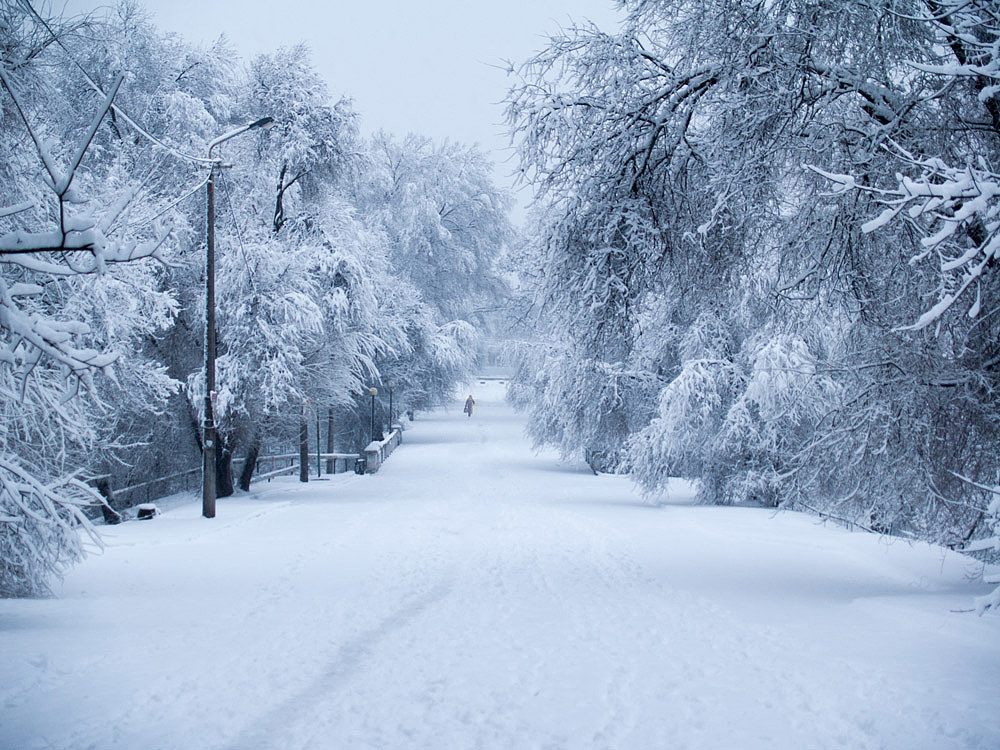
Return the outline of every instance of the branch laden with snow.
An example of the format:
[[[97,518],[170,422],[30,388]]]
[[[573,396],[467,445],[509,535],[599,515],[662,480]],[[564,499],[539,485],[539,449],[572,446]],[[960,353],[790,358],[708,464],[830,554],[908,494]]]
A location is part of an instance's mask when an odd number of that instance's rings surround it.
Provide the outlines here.
[[[0,454],[0,596],[37,596],[49,593],[48,579],[52,576],[61,574],[67,566],[83,558],[84,548],[80,534],[81,528],[93,544],[100,546],[100,540],[84,513],[84,508],[93,504],[93,490],[74,476],[43,482],[22,467],[17,457]]]
[[[991,301],[983,299],[983,279],[1000,255],[1000,175],[988,157],[1000,132],[1000,12],[991,0],[926,0],[927,15],[911,19],[930,28],[944,53],[938,62],[910,61],[910,68],[945,80],[945,87],[927,97],[927,101],[938,100],[957,85],[966,85],[985,112],[986,122],[963,113],[959,123],[975,135],[953,147],[964,154],[964,166],[955,157],[917,156],[891,140],[885,147],[905,171],[895,174],[896,187],[878,188],[852,176],[811,168],[834,183],[838,194],[859,190],[869,193],[886,206],[880,215],[862,225],[862,231],[870,234],[896,221],[908,222],[921,233],[920,250],[910,260],[912,266],[933,258],[938,272],[937,300],[906,329],[921,330],[938,323],[962,298],[968,299],[966,314],[975,319]]]
[[[921,250],[909,260],[913,266],[931,258],[936,260],[940,280],[937,301],[907,328],[919,331],[938,322],[961,298],[975,292],[966,309],[969,318],[975,318],[983,311],[983,301],[979,283],[1000,257],[1000,174],[988,169],[983,162],[980,166],[950,167],[939,158],[917,159],[904,152],[899,157],[920,171],[915,179],[899,173],[897,188],[879,189],[859,185],[851,176],[815,170],[836,184],[838,194],[858,189],[872,194],[886,206],[880,215],[862,225],[862,232],[872,233],[897,220],[909,221],[922,233]]]
[[[109,264],[130,262],[150,258],[160,259],[160,252],[169,235],[169,228],[160,228],[152,238],[144,241],[114,237],[112,229],[126,211],[133,196],[130,192],[122,196],[98,218],[71,187],[99,125],[109,110],[123,80],[120,74],[99,111],[94,117],[68,165],[63,168],[32,123],[18,94],[18,87],[0,63],[0,79],[35,146],[47,177],[45,183],[54,195],[57,226],[45,231],[13,230],[0,235],[0,264],[18,268],[26,273],[58,278],[103,273]],[[90,328],[85,322],[62,320],[24,309],[18,301],[43,293],[41,285],[20,283],[9,286],[0,278],[0,324],[10,335],[0,351],[0,361],[12,366],[27,362],[29,370],[43,355],[65,366],[77,377],[86,379],[92,371],[107,367],[115,357],[88,347],[81,348],[74,342],[90,333]],[[15,216],[34,206],[26,202],[0,209],[0,216]]]

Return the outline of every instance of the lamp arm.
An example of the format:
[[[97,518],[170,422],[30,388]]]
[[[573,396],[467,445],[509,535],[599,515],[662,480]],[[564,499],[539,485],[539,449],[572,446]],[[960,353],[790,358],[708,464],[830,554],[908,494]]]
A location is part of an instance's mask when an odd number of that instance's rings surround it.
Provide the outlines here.
[[[253,129],[270,129],[275,123],[274,119],[270,117],[265,117],[240,127],[215,139],[209,144],[208,153],[211,161],[213,148],[231,138]]]
[[[249,130],[251,126],[245,125],[237,129],[221,136],[212,141],[209,145],[208,151],[209,159],[212,160],[212,151],[215,147],[228,140]]]

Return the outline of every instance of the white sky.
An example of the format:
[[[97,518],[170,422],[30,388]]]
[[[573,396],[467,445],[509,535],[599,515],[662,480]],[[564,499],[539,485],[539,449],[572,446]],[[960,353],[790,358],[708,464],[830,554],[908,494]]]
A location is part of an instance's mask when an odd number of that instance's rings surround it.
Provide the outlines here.
[[[619,15],[613,0],[424,0],[271,0],[138,0],[151,11],[160,30],[176,31],[194,43],[209,43],[224,33],[244,57],[305,41],[312,50],[313,60],[334,99],[345,94],[353,99],[365,134],[381,129],[401,135],[414,131],[434,138],[479,144],[497,163],[497,183],[510,188],[514,164],[506,147],[502,101],[511,82],[501,68],[503,59],[521,62],[545,45],[545,35],[572,21],[591,21],[607,31],[615,29]],[[92,10],[99,2],[68,0],[71,10]],[[518,195],[520,217],[527,195]]]

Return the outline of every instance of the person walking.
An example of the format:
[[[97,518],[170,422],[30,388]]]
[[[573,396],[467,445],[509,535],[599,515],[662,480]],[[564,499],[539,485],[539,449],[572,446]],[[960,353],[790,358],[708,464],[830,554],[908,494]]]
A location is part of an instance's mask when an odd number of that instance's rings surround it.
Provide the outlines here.
[[[471,393],[466,400],[465,405],[463,411],[471,418],[475,404],[475,401]]]

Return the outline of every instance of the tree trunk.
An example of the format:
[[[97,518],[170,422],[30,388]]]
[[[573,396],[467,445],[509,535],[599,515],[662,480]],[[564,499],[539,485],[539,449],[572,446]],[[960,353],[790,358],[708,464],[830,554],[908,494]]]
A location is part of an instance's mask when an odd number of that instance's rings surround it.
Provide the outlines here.
[[[300,422],[300,446],[299,450],[300,456],[300,475],[299,477],[301,482],[308,482],[308,426],[306,416],[306,409],[303,404]]]
[[[335,448],[334,433],[334,418],[333,409],[332,407],[328,409],[327,453],[333,453]],[[331,474],[335,473],[336,463],[335,465],[335,459],[327,459],[327,473]]]
[[[238,484],[240,489],[244,491],[249,491],[252,478],[260,451],[261,445],[261,441],[259,435],[255,435],[249,447]]]
[[[216,437],[216,498],[229,497],[234,494],[234,488],[232,466],[232,452],[230,448],[224,448],[222,445],[223,441]]]
[[[595,476],[599,475],[601,470],[603,470],[603,454],[599,451],[594,450],[587,448],[589,449],[585,449],[585,461]]]
[[[114,507],[115,501],[111,487],[110,480],[106,477],[102,477],[96,481],[96,488],[105,501],[101,507],[103,517],[106,524],[111,525],[115,525],[121,523],[123,519]]]
[[[189,422],[199,453],[203,452],[202,429],[202,425],[194,408],[189,408],[188,410]]]
[[[277,191],[272,228],[275,233],[279,232],[284,222],[283,195],[285,189],[284,180],[287,169],[287,164],[283,164],[281,171]]]

